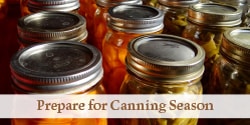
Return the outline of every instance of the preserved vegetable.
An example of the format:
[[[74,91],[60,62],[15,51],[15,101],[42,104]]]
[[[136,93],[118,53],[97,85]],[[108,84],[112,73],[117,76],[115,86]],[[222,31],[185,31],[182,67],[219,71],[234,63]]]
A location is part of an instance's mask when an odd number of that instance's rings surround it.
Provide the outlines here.
[[[103,44],[102,50],[103,54],[104,78],[104,86],[108,93],[116,94],[119,93],[119,89],[124,77],[126,72],[125,61],[125,57],[127,53],[127,44],[134,38],[141,35],[150,34],[158,34],[162,32],[163,24],[163,14],[157,9],[148,6],[138,5],[119,5],[110,8],[108,14],[108,24],[109,28],[106,34],[102,44]]]
[[[128,48],[128,53],[126,57],[126,66],[128,71],[122,85],[120,94],[168,94],[191,95],[195,94],[200,95],[202,94],[202,85],[200,81],[204,70],[203,61],[204,63],[205,53],[201,47],[193,42],[183,38],[171,35],[145,35],[134,39],[129,43]],[[154,118],[150,119],[121,119],[122,125],[196,125],[198,120],[197,118]],[[175,105],[173,101],[169,105]],[[189,101],[189,98],[186,99]]]
[[[199,3],[201,4],[196,4],[189,7],[188,16],[188,24],[185,28],[182,34],[182,37],[189,39],[197,43],[202,46],[206,53],[205,62],[205,71],[202,80],[203,85],[204,89],[204,93],[206,93],[209,77],[213,63],[215,62],[219,55],[219,48],[222,40],[223,32],[228,29],[230,28],[239,26],[241,23],[241,17],[242,11],[239,9],[235,7],[227,5],[212,3]],[[223,18],[226,14],[227,18]],[[220,18],[220,20],[217,19]],[[225,10],[223,11],[220,10]]]

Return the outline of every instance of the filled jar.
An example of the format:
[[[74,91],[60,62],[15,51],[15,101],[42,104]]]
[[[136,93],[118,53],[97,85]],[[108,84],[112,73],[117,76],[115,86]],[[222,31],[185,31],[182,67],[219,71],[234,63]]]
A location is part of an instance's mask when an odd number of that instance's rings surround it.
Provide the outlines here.
[[[141,5],[120,5],[112,7],[108,10],[108,16],[107,18],[109,27],[102,44],[103,44],[102,51],[103,56],[104,76],[104,86],[108,93],[115,94],[119,93],[120,86],[126,73],[125,59],[127,52],[127,46],[130,41],[135,37],[147,34],[161,34],[163,27],[163,13],[159,10],[155,8],[147,6]]]
[[[65,12],[78,13],[79,7],[80,9],[80,4],[79,0],[20,0],[20,6],[21,16],[25,16],[29,14],[38,12],[43,11],[54,11]]]
[[[209,79],[209,75],[211,71],[212,66],[214,62],[219,56],[219,48],[222,40],[223,32],[228,29],[230,28],[239,26],[242,23],[241,18],[242,10],[233,6],[226,5],[222,4],[210,3],[198,3],[200,4],[196,4],[189,7],[188,16],[188,24],[185,28],[183,32],[182,37],[189,39],[199,44],[199,45],[203,47],[206,53],[205,62],[205,71],[202,80],[204,91],[206,94],[207,83]]]
[[[67,41],[71,41],[85,43],[88,35],[88,33],[86,29],[86,22],[85,18],[78,14],[69,13],[65,12],[37,12],[39,13],[34,13],[23,17],[18,20],[17,28],[18,32],[18,40],[21,46],[21,48],[28,46],[32,44],[51,41],[60,41],[62,40]]]
[[[209,89],[208,93],[211,94],[250,94],[250,77],[249,79],[250,71],[249,63],[250,51],[250,34],[250,28],[244,27],[238,27],[225,31],[220,49],[220,51],[221,55],[214,65],[212,71],[209,84]],[[216,125],[247,125],[250,123],[250,119],[217,119],[215,120],[210,120],[211,124]]]
[[[107,33],[107,19],[108,9],[113,6],[121,4],[139,4],[137,5],[142,4],[142,1],[140,0],[130,0],[118,1],[102,0],[98,0],[96,1],[97,5],[97,9],[96,9],[93,21],[95,25],[94,26],[94,37],[92,41],[92,44],[98,48],[100,50],[102,50],[102,42],[104,38],[106,33]]]
[[[193,95],[191,94],[202,95],[202,89],[201,78],[204,71],[204,64],[205,53],[203,49],[197,44],[191,41],[177,36],[171,35],[161,34],[163,35],[145,35],[134,39],[129,43],[128,48],[128,52],[126,60],[127,73],[121,87],[120,94],[167,94],[171,95],[175,94],[182,95]],[[159,125],[196,125],[198,120],[197,118],[153,118],[151,119],[122,119],[122,125],[152,125],[150,124]]]
[[[164,28],[163,33],[165,34],[169,34],[174,35],[181,36],[183,31],[188,23],[187,24],[188,9],[190,5],[196,4],[200,1],[198,0],[178,0],[180,1],[172,0],[158,0],[157,6],[156,7],[161,10],[165,13],[164,22]]]
[[[67,95],[78,94],[104,94],[105,92],[103,87],[101,81],[103,77],[102,58],[101,54],[98,49],[90,45],[73,42],[61,41],[59,42],[55,42],[43,43],[30,46],[23,49],[19,51],[15,54],[11,60],[10,66],[13,82],[13,91],[17,94],[63,94]],[[38,118],[30,119],[32,118],[12,118],[12,125],[77,125],[81,124],[102,125],[107,125],[107,119],[103,118],[94,118],[90,119],[86,118]]]

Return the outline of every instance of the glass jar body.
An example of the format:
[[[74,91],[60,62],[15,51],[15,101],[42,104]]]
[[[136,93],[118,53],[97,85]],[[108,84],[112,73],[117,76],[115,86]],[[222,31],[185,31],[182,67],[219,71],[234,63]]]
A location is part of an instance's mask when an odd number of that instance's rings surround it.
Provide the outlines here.
[[[182,37],[186,38],[195,42],[202,46],[206,53],[205,61],[204,63],[205,67],[205,71],[203,75],[202,82],[204,89],[204,93],[206,93],[208,83],[209,79],[209,75],[210,75],[213,64],[219,56],[219,48],[222,40],[223,34],[227,29],[231,28],[232,27],[213,26],[201,25],[195,24],[189,21],[188,20],[188,24],[185,28],[183,32]]]
[[[105,118],[32,118],[34,119],[28,118],[19,118],[15,119],[12,119],[12,125],[81,125],[85,124],[98,125],[107,125],[107,119]],[[92,88],[90,90],[73,93],[71,94],[105,94],[105,92],[104,88],[101,83],[101,81],[98,83]],[[14,89],[14,92],[17,94],[26,94],[23,92],[21,92]]]
[[[231,63],[226,59],[224,57],[220,57],[215,63],[213,67],[209,82],[208,93],[211,94],[250,94],[250,79],[249,77],[250,73],[250,69],[248,68],[242,68],[241,66]],[[250,121],[250,119],[239,119],[235,118],[237,119],[210,119],[209,118],[208,123],[214,125],[249,125]]]
[[[187,7],[167,7],[163,5],[157,4],[157,8],[158,8],[165,12],[164,23],[164,28],[163,33],[165,34],[169,34],[174,35],[181,36],[183,31],[184,30],[186,25],[187,25],[187,21],[188,9]]]
[[[130,73],[128,73],[124,79],[123,83],[120,90],[121,94],[181,94],[179,95],[195,94],[199,95],[202,94],[202,85],[200,81],[201,78],[196,79],[192,81],[186,81],[178,83],[162,83],[155,81],[147,81],[143,79],[141,79],[134,75]],[[165,118],[167,119],[122,119],[121,121],[122,125],[143,125],[147,123],[149,124],[170,125],[196,125],[199,119],[195,118],[181,118],[171,119]]]
[[[95,12],[94,19],[94,38],[92,42],[93,42],[92,44],[96,47],[101,51],[102,51],[102,42],[108,29],[107,26],[107,20],[108,8],[106,7],[102,7],[98,6]]]
[[[86,18],[87,24],[87,29],[89,33],[87,41],[87,43],[91,44],[94,42],[91,42],[95,39],[94,36],[94,29],[93,31],[94,24],[95,26],[93,19],[94,21],[94,18],[95,12],[97,8],[96,1],[94,0],[80,0],[80,9],[79,11],[80,15],[84,16]]]
[[[118,94],[123,80],[126,73],[125,59],[127,52],[127,46],[130,41],[134,38],[142,35],[151,34],[158,34],[162,33],[162,29],[156,32],[148,33],[131,33],[119,31],[114,30],[110,28],[108,28],[108,30],[102,43],[102,48],[103,54],[102,52],[103,57],[104,77],[104,86],[107,93],[116,94]]]

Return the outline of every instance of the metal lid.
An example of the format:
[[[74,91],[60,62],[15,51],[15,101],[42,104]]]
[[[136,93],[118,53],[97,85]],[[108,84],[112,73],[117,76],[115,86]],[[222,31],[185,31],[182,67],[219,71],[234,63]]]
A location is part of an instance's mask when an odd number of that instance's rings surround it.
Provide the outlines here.
[[[75,41],[80,41],[86,39],[86,38],[88,34],[86,28],[86,22],[85,18],[80,15],[64,12],[39,12],[37,13],[31,14],[27,16],[20,18],[18,21],[17,27],[18,31],[18,36],[21,42],[28,45],[39,42],[50,41],[64,40]]]
[[[109,27],[110,27],[115,30],[126,32],[135,33],[141,33],[154,32],[158,31],[162,29],[164,25],[163,22],[163,17],[164,17],[163,13],[159,10],[155,8],[147,6],[141,5],[119,5],[117,6],[111,7],[108,11],[108,16],[107,18]]]
[[[126,60],[127,67],[129,71],[130,71],[139,77],[144,79],[160,81],[161,82],[181,82],[189,80],[193,80],[201,77],[204,71],[204,67],[203,65],[205,57],[205,53],[203,49],[197,44],[189,40],[177,36],[171,35],[162,34],[158,35],[147,35],[135,38],[129,43],[128,48],[128,52]]]
[[[224,56],[242,66],[243,67],[248,67],[249,69],[250,61],[250,28],[248,27],[236,27],[238,28],[233,28],[228,30],[224,32],[224,35],[220,49],[220,53]]]
[[[84,44],[77,42],[72,42],[62,41],[60,42],[51,42],[43,43],[32,45],[21,50],[12,57],[10,64],[12,76],[14,83],[13,85],[18,89],[27,93],[73,93],[87,90],[96,85],[102,77],[103,73],[102,64],[102,59],[99,50],[94,47],[90,45]]]
[[[247,4],[247,0],[210,0],[211,2],[228,4],[236,6],[240,6],[245,5]]]
[[[199,0],[158,0],[158,4],[159,3],[165,6],[172,7],[188,7],[193,4],[199,3]]]
[[[142,0],[96,0],[96,4],[103,7],[110,7],[120,4],[132,4],[130,5],[135,4],[141,5],[142,4]]]
[[[32,12],[45,11],[61,11],[68,12],[78,9],[80,7],[80,3],[79,0],[28,0],[28,4],[27,2],[28,9]]]
[[[201,3],[197,4],[190,6],[188,13],[188,20],[192,22],[197,23],[201,25],[220,26],[236,26],[240,24],[241,24],[241,20],[242,10],[236,7],[231,6],[222,4],[212,3]]]

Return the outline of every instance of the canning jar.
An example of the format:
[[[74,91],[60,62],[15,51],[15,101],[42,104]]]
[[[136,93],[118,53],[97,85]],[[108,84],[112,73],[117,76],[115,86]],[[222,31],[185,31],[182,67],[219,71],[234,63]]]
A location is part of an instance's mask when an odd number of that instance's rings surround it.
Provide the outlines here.
[[[203,49],[197,44],[189,40],[177,36],[171,35],[161,34],[159,35],[145,35],[134,39],[129,43],[128,48],[128,52],[126,60],[127,73],[121,87],[121,94],[167,94],[171,95],[172,94],[187,95],[191,94],[202,95],[202,85],[200,81],[204,70],[204,64],[205,53]],[[121,119],[123,125],[149,125],[153,124],[158,125],[196,125],[198,120],[197,118],[155,118],[151,119]]]
[[[25,16],[29,14],[34,13],[41,11],[56,11],[65,12],[78,13],[79,7],[80,9],[80,4],[79,0],[20,0],[20,4],[21,16]]]
[[[209,84],[209,94],[250,94],[250,77],[249,79],[250,71],[250,65],[249,61],[250,53],[250,46],[249,42],[250,38],[250,28],[248,27],[238,27],[225,31],[221,45],[220,50],[221,55],[214,65],[212,71]],[[210,124],[217,125],[249,125],[250,121],[250,119],[216,119]]]
[[[206,92],[207,84],[210,72],[213,64],[216,59],[218,58],[219,54],[219,47],[222,39],[223,33],[225,30],[233,27],[239,26],[241,23],[241,16],[242,10],[238,8],[232,6],[214,3],[198,3],[200,4],[196,4],[189,7],[188,16],[188,24],[185,28],[183,32],[182,37],[189,39],[197,43],[203,47],[206,53],[205,64],[205,71],[202,80],[203,85],[204,89],[204,92]]]
[[[200,1],[198,0],[178,0],[180,1],[172,0],[158,0],[156,7],[161,10],[165,13],[164,22],[164,28],[163,33],[165,34],[169,34],[174,35],[181,36],[183,31],[184,30],[186,25],[187,25],[187,21],[188,9],[190,5],[196,4]]]
[[[240,25],[244,26],[246,25],[245,23],[246,15],[248,11],[248,7],[247,0],[209,0],[209,2],[214,3],[218,3],[222,4],[231,5],[239,8],[242,9],[242,18],[241,16],[242,20],[242,24]]]
[[[161,34],[163,27],[163,13],[159,10],[155,8],[147,6],[141,5],[119,5],[110,8],[108,12],[108,25],[109,27],[104,39],[103,42],[102,52],[103,56],[104,76],[104,86],[108,93],[115,94],[119,93],[120,86],[126,73],[125,61],[125,57],[127,53],[127,44],[134,38],[141,35],[150,34]]]
[[[95,25],[94,26],[94,38],[92,42],[93,42],[92,44],[100,50],[102,50],[102,42],[107,31],[107,19],[108,9],[113,6],[121,4],[142,4],[142,1],[140,0],[129,0],[119,1],[101,0],[97,0],[96,2],[98,7],[97,8],[95,12],[94,18],[93,20]]]
[[[103,76],[102,59],[101,53],[94,47],[90,45],[73,42],[61,41],[59,42],[51,42],[38,44],[27,47],[17,52],[13,57],[10,64],[11,71],[13,82],[13,91],[17,94],[62,94],[66,95],[77,94],[104,94],[105,92],[101,82]],[[107,125],[107,119],[103,118],[94,118],[90,119],[84,118],[59,118],[55,119],[51,118],[46,118],[28,119],[21,118],[19,119],[12,119],[12,125],[73,125],[86,124],[97,125]]]
[[[86,43],[86,41],[88,33],[86,29],[86,22],[85,18],[78,14],[76,14],[65,12],[47,12],[43,11],[43,12],[34,13],[23,17],[18,20],[17,28],[18,32],[18,40],[21,46],[21,48],[33,44],[43,42],[54,41],[58,41],[62,40],[67,41],[72,41],[77,42]]]

